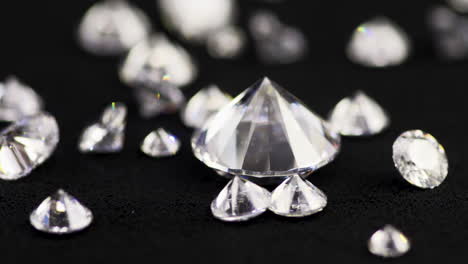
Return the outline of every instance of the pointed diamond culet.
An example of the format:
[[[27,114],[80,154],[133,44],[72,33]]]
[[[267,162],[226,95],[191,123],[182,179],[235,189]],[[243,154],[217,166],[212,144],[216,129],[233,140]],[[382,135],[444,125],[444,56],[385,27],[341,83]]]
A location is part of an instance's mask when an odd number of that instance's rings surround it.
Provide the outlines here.
[[[44,200],[30,215],[30,224],[36,229],[43,232],[54,234],[64,234],[73,233],[84,229],[90,225],[93,219],[93,216],[91,211],[80,203],[77,199],[61,189],[58,190],[58,191]]]
[[[266,211],[270,203],[270,193],[265,189],[251,182],[241,178],[239,176],[235,176],[224,188],[212,202],[211,207],[212,214],[217,218],[223,221],[231,222],[246,221],[259,215]]]
[[[398,137],[393,146],[393,160],[396,167],[406,181],[415,186],[422,188],[434,188],[438,186],[444,181],[448,174],[448,160],[444,149],[433,136],[420,130],[412,130],[404,133]]]
[[[217,112],[224,106],[228,104],[232,99],[230,96],[224,93],[220,90],[218,86],[214,85],[211,85],[207,87],[202,89],[193,96],[188,102],[185,108],[181,113],[181,117],[185,125],[196,128],[201,128],[204,124],[211,116]]]
[[[122,103],[113,103],[105,109],[98,122],[91,125],[84,129],[80,138],[78,147],[81,152],[86,153],[92,152],[97,153],[112,153],[122,151],[124,140],[124,132],[126,124],[127,107]]]
[[[353,62],[370,67],[382,67],[399,65],[406,60],[410,53],[410,40],[406,33],[390,20],[383,17],[379,17],[366,22],[358,26],[353,33],[347,48],[347,55]]]
[[[388,258],[393,258],[402,256],[410,250],[410,243],[406,236],[399,231],[391,225],[387,225],[374,233],[371,237],[368,242],[368,248],[371,253],[377,256]]]
[[[180,147],[180,142],[177,137],[171,134],[164,129],[160,128],[153,131],[145,137],[144,141],[141,145],[141,151],[147,155],[153,157],[167,157],[175,155],[179,151]]]
[[[327,197],[323,192],[307,180],[303,180],[299,175],[293,175],[288,178],[273,191],[271,197],[271,203],[269,209],[276,214],[289,217],[302,217],[314,214],[323,210],[323,209],[327,204]]]
[[[340,136],[329,128],[329,124],[311,111],[295,97],[273,82],[265,78],[249,88],[234,99],[207,122],[203,128],[195,133],[192,139],[192,146],[195,156],[208,166],[220,171],[232,174],[250,176],[258,178],[281,177],[313,171],[323,166],[334,159],[339,150],[340,144]]]
[[[25,116],[33,115],[37,114],[41,111],[43,106],[43,102],[39,95],[31,88],[22,83],[14,77],[8,77],[4,83],[0,83],[0,120],[7,121],[16,121]]]
[[[59,129],[55,118],[49,114],[45,113],[25,117],[7,127],[0,132],[0,179],[9,180],[15,180],[23,177],[27,175],[36,167],[43,163],[54,151],[59,141]]]
[[[358,91],[353,96],[342,99],[335,107],[332,111],[330,115],[329,121],[332,127],[342,135],[347,136],[368,136],[377,134],[383,131],[390,123],[389,117],[379,104],[369,97],[362,91]]]

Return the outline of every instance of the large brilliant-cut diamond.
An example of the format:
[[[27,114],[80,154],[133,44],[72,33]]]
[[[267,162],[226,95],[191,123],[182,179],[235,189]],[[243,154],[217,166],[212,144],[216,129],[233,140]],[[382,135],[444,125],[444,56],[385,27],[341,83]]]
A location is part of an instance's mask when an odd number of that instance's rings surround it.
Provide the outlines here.
[[[25,117],[9,126],[0,132],[0,178],[6,180],[15,180],[27,175],[37,166],[43,163],[53,152],[59,140],[59,131],[57,123],[54,117],[45,113]]]
[[[286,176],[298,173],[304,173],[317,169],[331,161],[339,151],[340,143],[340,136],[329,128],[329,124],[311,111],[296,98],[268,78],[264,78],[239,95],[207,122],[203,128],[195,133],[192,139],[192,146],[195,156],[209,166],[217,170],[233,174],[239,174],[261,178],[276,176]]]
[[[6,121],[16,121],[25,116],[37,114],[42,110],[43,102],[39,95],[31,88],[22,83],[14,77],[8,77],[4,83],[0,83],[0,119]]]
[[[393,146],[393,160],[397,168],[405,180],[414,185],[421,188],[434,188],[440,185],[445,179],[448,173],[448,160],[444,149],[433,136],[420,130],[412,130],[404,133],[398,137]]]
[[[392,258],[402,256],[410,250],[410,243],[406,236],[394,227],[390,225],[385,226],[374,233],[371,237],[368,242],[368,248],[371,253],[378,256],[388,258]]]

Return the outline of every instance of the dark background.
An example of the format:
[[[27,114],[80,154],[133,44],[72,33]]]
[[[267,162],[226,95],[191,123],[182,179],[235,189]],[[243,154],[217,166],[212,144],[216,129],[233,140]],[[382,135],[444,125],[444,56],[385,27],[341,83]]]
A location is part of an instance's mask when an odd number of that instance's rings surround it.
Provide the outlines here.
[[[329,263],[375,263],[384,262],[367,252],[366,239],[383,224],[393,224],[407,234],[413,243],[412,251],[394,263],[412,263],[416,261],[453,263],[468,256],[468,179],[465,168],[466,100],[464,94],[468,81],[468,64],[463,62],[449,64],[437,60],[431,48],[431,39],[425,24],[425,14],[432,1],[286,1],[282,4],[264,5],[255,2],[241,1],[242,24],[254,8],[265,6],[275,10],[284,22],[299,26],[309,37],[310,54],[305,61],[289,66],[263,66],[249,53],[242,59],[231,61],[212,60],[203,49],[187,46],[199,62],[201,73],[197,82],[187,88],[186,93],[189,97],[206,84],[215,83],[232,94],[238,94],[262,76],[268,76],[297,96],[319,114],[326,115],[338,100],[358,89],[363,90],[378,101],[391,115],[392,123],[389,129],[381,135],[366,139],[344,139],[342,152],[334,162],[308,178],[328,195],[329,204],[321,214],[299,219],[287,219],[268,212],[256,219],[245,223],[225,223],[212,218],[208,205],[227,182],[193,157],[189,143],[191,131],[181,123],[178,115],[162,116],[149,120],[140,118],[129,88],[120,83],[117,76],[118,58],[101,58],[88,55],[75,44],[74,31],[81,16],[94,1],[3,1],[0,5],[0,79],[12,73],[41,93],[46,102],[46,108],[58,118],[61,131],[61,141],[54,155],[26,178],[13,182],[0,181],[0,251],[2,262],[46,261],[50,263],[83,263],[87,261],[113,263],[145,260],[156,263],[232,263],[274,262],[289,263],[325,261]],[[389,69],[368,69],[351,64],[344,55],[344,47],[351,31],[361,22],[381,13],[397,21],[412,36],[415,52],[407,64]],[[432,133],[446,148],[450,163],[449,177],[441,186],[433,190],[420,190],[403,181],[392,164],[391,147],[394,140],[402,131],[417,128]],[[93,210],[95,220],[88,230],[74,235],[59,237],[41,234],[29,226],[29,213],[48,195],[61,186]],[[124,151],[118,154],[100,156],[79,154],[76,146],[79,135],[84,126],[97,117],[105,104],[112,101],[125,101],[130,110]],[[139,143],[149,131],[160,126],[169,129],[181,138],[184,146],[176,157],[158,160],[149,158],[139,152]],[[134,2],[149,14],[158,30],[162,29],[154,0]]]

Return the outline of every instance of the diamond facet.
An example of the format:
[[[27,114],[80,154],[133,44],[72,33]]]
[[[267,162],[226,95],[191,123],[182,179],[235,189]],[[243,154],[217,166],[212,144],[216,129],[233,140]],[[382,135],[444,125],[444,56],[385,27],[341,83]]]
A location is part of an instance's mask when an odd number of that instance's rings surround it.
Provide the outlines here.
[[[353,33],[347,48],[347,54],[350,60],[356,63],[371,67],[382,67],[398,65],[404,62],[410,54],[410,42],[408,37],[404,31],[395,24],[386,18],[379,17],[359,25]]]
[[[192,146],[195,156],[209,167],[232,174],[256,177],[260,178],[289,176],[298,173],[305,173],[319,168],[332,161],[339,150],[341,137],[329,128],[329,124],[311,111],[295,97],[275,83],[266,78],[253,85],[234,99],[207,122],[201,130],[195,132],[192,138]]]
[[[89,9],[83,18],[78,29],[78,39],[82,47],[86,50],[97,55],[117,55],[126,52],[137,43],[148,35],[151,30],[149,20],[145,14],[139,9],[124,0],[104,0],[104,1],[96,3]]]
[[[193,81],[197,74],[197,69],[191,57],[187,51],[180,46],[168,40],[165,36],[158,34],[159,35],[150,37],[140,42],[130,50],[121,67],[119,72],[120,78],[123,82],[130,86],[141,83],[141,79],[148,80],[155,82],[159,81],[161,69],[164,69],[171,78],[171,82],[181,86],[186,85]]]
[[[271,199],[271,203],[269,209],[276,214],[289,217],[302,217],[317,213],[323,210],[327,203],[327,197],[323,192],[307,180],[303,180],[299,175],[292,175],[282,183],[272,192]]]
[[[342,99],[335,107],[332,111],[330,115],[329,121],[332,127],[342,135],[347,136],[364,136],[377,134],[384,130],[389,124],[390,121],[386,113],[379,104],[369,97],[362,91],[358,91],[353,96]]]
[[[173,135],[169,133],[163,128],[159,128],[153,131],[146,136],[141,146],[141,151],[149,156],[154,157],[166,157],[175,155],[178,151],[180,147],[180,141]]]
[[[91,211],[80,203],[76,198],[70,195],[61,189],[58,190],[58,191],[44,200],[30,215],[30,222],[33,227],[40,231],[53,234],[66,234],[76,232],[84,229],[90,225],[93,219],[93,216]]]
[[[210,117],[217,112],[224,106],[228,104],[232,99],[230,96],[220,90],[218,86],[214,85],[211,85],[202,89],[193,96],[188,102],[181,114],[182,119],[185,125],[196,128],[201,128]]]
[[[241,178],[239,176],[235,176],[224,188],[213,201],[211,205],[211,211],[215,217],[221,220],[230,222],[247,220],[257,216],[265,212],[269,205],[270,201],[270,193],[265,189],[251,182]]]
[[[420,130],[412,130],[404,133],[398,137],[393,146],[393,160],[397,168],[405,180],[411,184],[421,188],[434,188],[440,185],[445,179],[448,173],[448,160],[444,149],[433,136]]]
[[[43,106],[42,100],[36,92],[31,88],[27,86],[19,81],[14,77],[8,77],[4,83],[0,83],[0,120],[7,121],[16,121],[25,116],[33,115],[38,114],[41,110]]]
[[[123,103],[113,103],[106,108],[100,118],[99,122],[93,124],[84,129],[84,130],[79,141],[79,150],[84,153],[92,152],[97,153],[112,153],[121,151],[123,147],[126,122],[127,108]]]
[[[368,242],[368,248],[371,253],[378,256],[388,258],[392,258],[401,256],[408,252],[410,248],[410,243],[406,236],[394,227],[390,225],[385,226],[374,233],[371,237]]]
[[[54,151],[59,140],[59,129],[56,121],[54,117],[46,113],[42,113],[25,117],[7,127],[0,132],[0,179],[9,180],[15,180],[27,175],[36,167],[44,162]]]

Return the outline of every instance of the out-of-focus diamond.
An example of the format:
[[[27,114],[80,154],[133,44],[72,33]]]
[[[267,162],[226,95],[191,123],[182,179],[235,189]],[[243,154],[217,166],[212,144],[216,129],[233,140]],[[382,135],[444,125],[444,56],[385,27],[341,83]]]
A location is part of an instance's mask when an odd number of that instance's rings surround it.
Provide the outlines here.
[[[4,83],[0,83],[0,120],[7,121],[15,121],[25,116],[32,115],[36,114],[40,112],[43,106],[43,102],[39,95],[31,88],[27,86],[19,81],[14,77],[8,77]]]
[[[329,128],[329,124],[311,111],[295,97],[275,83],[265,77],[239,95],[212,117],[201,130],[195,132],[192,138],[192,146],[195,156],[208,166],[220,171],[236,175],[244,175],[258,178],[281,177],[310,172],[323,166],[334,159],[339,150],[340,144],[340,136]]]
[[[329,121],[334,129],[346,136],[365,136],[378,134],[388,126],[390,121],[386,113],[373,99],[369,97],[362,91],[358,91],[353,96],[342,99],[334,108],[330,115]]]
[[[54,117],[46,113],[40,113],[35,115],[25,117],[7,127],[0,132],[0,179],[9,180],[15,180],[27,175],[36,167],[44,162],[54,151],[59,140],[59,129],[56,121]]]
[[[370,67],[382,67],[398,65],[404,62],[410,54],[410,42],[406,33],[399,27],[387,18],[379,17],[359,25],[353,33],[347,48],[347,54],[350,60],[359,64]]]
[[[211,85],[202,89],[198,92],[189,100],[181,114],[182,119],[185,125],[196,128],[201,128],[209,118],[224,106],[228,104],[233,98],[220,90],[218,86],[214,85]]]
[[[233,222],[238,221],[245,221],[261,214],[266,211],[270,203],[270,193],[265,189],[251,182],[241,178],[239,176],[235,176],[224,188],[212,202],[211,207],[212,214],[217,218],[223,221]]]
[[[371,253],[378,256],[386,258],[392,258],[399,257],[407,253],[410,249],[410,243],[406,236],[398,230],[391,225],[387,225],[374,233],[371,237],[368,242],[368,248]]]
[[[448,4],[453,8],[458,11],[461,12],[465,13],[468,12],[468,0],[447,0]]]
[[[78,38],[79,42],[84,49],[96,55],[117,55],[127,51],[150,33],[151,29],[148,17],[139,9],[124,0],[105,0],[96,3],[87,11],[80,24],[78,30]]]
[[[133,86],[135,83],[140,84],[142,78],[146,81],[151,80],[157,83],[160,79],[161,69],[165,69],[167,74],[171,77],[171,82],[180,86],[186,85],[193,81],[197,74],[197,69],[191,57],[187,51],[180,46],[170,42],[165,36],[159,35],[150,37],[142,41],[130,50],[121,67],[119,74],[122,81],[128,85]]]
[[[307,180],[303,180],[299,175],[292,175],[282,183],[272,192],[271,199],[271,203],[269,209],[276,214],[289,217],[304,217],[322,211],[327,204],[327,197],[323,192]]]
[[[149,156],[154,157],[167,157],[172,156],[176,154],[180,148],[180,141],[173,135],[169,133],[163,128],[159,128],[146,136],[141,146],[141,151]]]
[[[393,146],[393,160],[396,167],[406,181],[415,186],[422,188],[434,188],[440,185],[445,179],[448,173],[448,160],[444,149],[433,136],[420,130],[412,130],[404,133],[398,137]]]
[[[234,0],[198,0],[194,1],[180,0],[159,0],[158,2],[163,20],[167,24],[169,28],[173,29],[188,41],[201,42],[205,41],[212,33],[233,24],[235,19],[236,1]]]
[[[246,43],[246,39],[245,34],[240,28],[232,27],[227,27],[222,29],[215,32],[208,37],[207,42],[207,49],[210,55],[215,58],[221,58],[226,59],[235,58],[239,56],[243,51],[245,47]]]
[[[40,231],[53,234],[66,234],[76,232],[84,229],[90,225],[93,219],[93,216],[91,211],[80,203],[76,198],[70,195],[61,189],[60,189],[55,193],[47,198],[30,214],[30,222],[33,227]]]
[[[112,153],[122,151],[124,140],[124,132],[126,124],[127,107],[122,103],[113,103],[105,109],[98,122],[91,125],[84,129],[80,138],[78,147],[81,152],[86,153],[90,152],[97,153]]]

